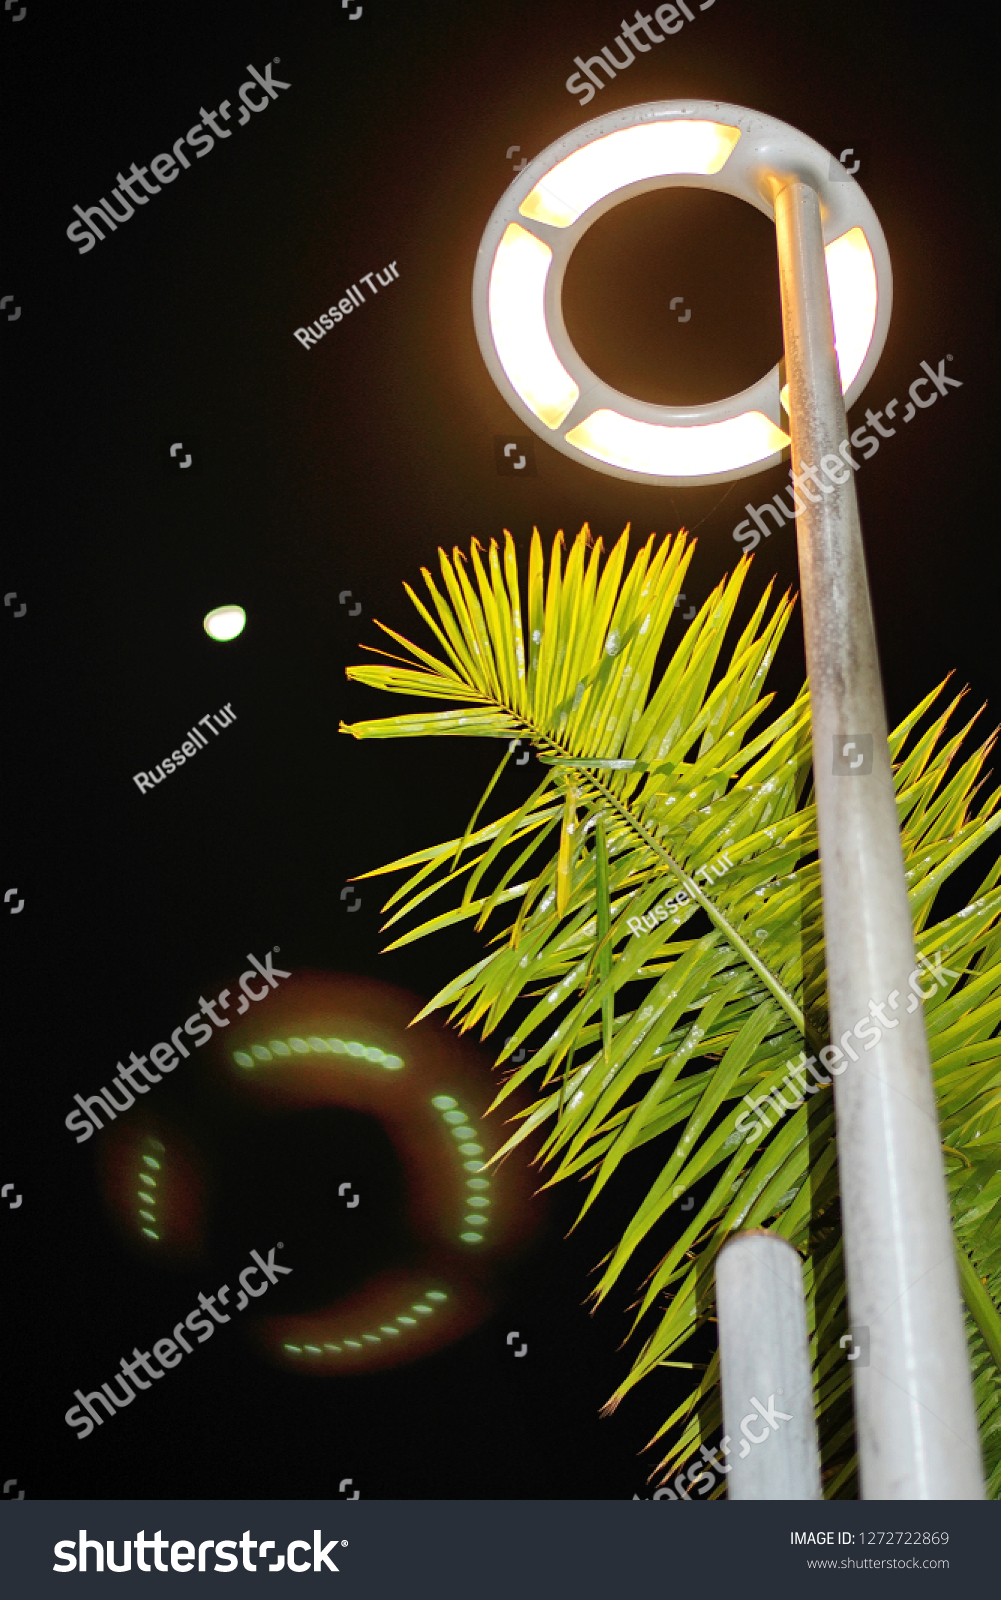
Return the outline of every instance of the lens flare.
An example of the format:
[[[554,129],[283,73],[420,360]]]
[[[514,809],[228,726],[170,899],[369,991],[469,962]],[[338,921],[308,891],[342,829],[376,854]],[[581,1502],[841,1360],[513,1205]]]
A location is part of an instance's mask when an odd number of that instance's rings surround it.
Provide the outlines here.
[[[350,1232],[370,1216],[363,1171],[334,1176],[336,1192],[339,1176],[354,1178],[353,1204],[332,1209],[314,1244],[304,1242],[306,1272],[320,1272],[305,1300],[312,1307],[324,1298],[327,1268],[326,1227],[330,1226],[330,1270],[336,1278],[338,1240],[356,1239],[360,1270],[353,1287],[315,1309],[286,1311],[296,1301],[295,1245],[289,1217],[282,1225],[283,1259],[294,1274],[281,1282],[289,1298],[255,1308],[234,1290],[234,1311],[265,1358],[292,1372],[328,1377],[410,1363],[456,1340],[491,1314],[504,1273],[531,1232],[541,1209],[524,1163],[510,1162],[496,1172],[489,1161],[505,1135],[483,1116],[492,1095],[489,1066],[480,1054],[433,1021],[410,1026],[424,1002],[379,982],[298,973],[218,1036],[192,1070],[213,1081],[211,1101],[230,1105],[227,1138],[232,1146],[234,1121],[251,1113],[251,1126],[266,1130],[266,1119],[329,1109],[365,1114],[380,1124],[398,1161],[403,1229],[398,1236],[375,1207],[376,1233]],[[213,1289],[227,1269],[208,1253],[208,1219],[227,1207],[246,1205],[229,1175],[212,1171],[219,1132],[189,1105],[152,1121],[124,1115],[98,1136],[109,1204],[132,1243],[151,1263],[181,1258],[212,1275]],[[282,1196],[302,1175],[308,1185],[321,1171],[314,1149],[311,1166],[280,1177]]]

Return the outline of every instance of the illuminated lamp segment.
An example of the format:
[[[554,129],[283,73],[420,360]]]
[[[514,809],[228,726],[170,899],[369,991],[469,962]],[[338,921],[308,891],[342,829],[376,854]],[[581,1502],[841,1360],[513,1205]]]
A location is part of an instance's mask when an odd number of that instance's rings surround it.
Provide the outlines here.
[[[761,412],[751,412],[720,422],[680,427],[642,422],[606,408],[595,412],[567,433],[566,441],[606,464],[653,475],[679,477],[708,475],[750,465],[786,448],[790,437]]]
[[[826,246],[825,254],[839,367],[843,392],[848,390],[861,368],[872,340],[877,314],[877,291],[875,263],[862,227],[855,227]]]
[[[863,229],[857,226],[824,247],[837,356],[842,390],[845,394],[860,371],[871,343],[876,322],[878,301],[875,262]],[[781,403],[788,416],[788,385],[780,393]]]
[[[516,392],[525,404],[548,428],[557,429],[579,398],[579,388],[559,360],[550,339],[545,316],[545,286],[553,254],[547,245],[513,222],[506,228],[493,261],[488,290],[488,313],[493,342],[502,367]]]
[[[518,207],[521,215],[556,228],[568,227],[593,205],[623,187],[647,179],[676,174],[715,174],[721,170],[741,136],[738,128],[709,121],[675,119],[622,129],[584,145],[555,166]]]

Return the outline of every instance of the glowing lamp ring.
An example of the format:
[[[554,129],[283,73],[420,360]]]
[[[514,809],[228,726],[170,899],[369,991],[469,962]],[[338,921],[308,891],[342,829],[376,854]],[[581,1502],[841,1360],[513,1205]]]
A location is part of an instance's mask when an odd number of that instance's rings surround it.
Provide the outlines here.
[[[823,147],[788,125],[739,106],[711,102],[665,101],[627,108],[587,122],[542,151],[513,181],[492,214],[479,248],[473,282],[473,314],[480,350],[498,389],[525,424],[565,456],[612,476],[659,485],[712,484],[746,477],[780,462],[790,447],[778,365],[743,393],[701,405],[678,407],[647,403],[615,391],[587,366],[569,339],[561,314],[562,285],[567,263],[580,237],[601,215],[626,199],[652,189],[673,186],[706,188],[740,197],[774,220],[774,196],[789,180],[805,180],[819,193],[836,343],[846,408],[862,393],[883,350],[891,312],[892,282],[887,245],[873,208],[859,186]]]

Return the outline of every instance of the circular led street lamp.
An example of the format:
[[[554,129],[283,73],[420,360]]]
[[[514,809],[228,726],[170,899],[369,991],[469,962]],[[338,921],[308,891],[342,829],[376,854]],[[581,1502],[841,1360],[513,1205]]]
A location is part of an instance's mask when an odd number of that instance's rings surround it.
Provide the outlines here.
[[[908,899],[883,698],[856,498],[846,408],[862,393],[883,348],[890,313],[891,279],[886,243],[870,203],[828,151],[787,125],[741,107],[700,100],[635,106],[586,123],[545,150],[510,185],[487,225],[476,263],[472,304],[480,349],[497,386],[519,418],[561,453],[605,474],[651,484],[694,485],[739,480],[791,456],[811,717],[831,1044],[820,1053],[833,1075],[850,1324],[868,1337],[869,1360],[852,1369],[862,1497],[887,1500],[983,1498],[983,1476],[933,1082],[921,1008],[900,1003],[919,974]],[[660,407],[619,394],[589,370],[567,337],[559,302],[567,259],[584,230],[615,204],[649,189],[674,185],[711,188],[738,196],[775,219],[787,388],[781,388],[778,366],[743,393],[702,406]],[[851,1040],[867,1040],[861,1057]]]
[[[656,405],[619,393],[589,369],[569,339],[562,316],[562,284],[569,259],[580,238],[597,219],[623,201],[652,189],[676,186],[709,189],[738,197],[774,219],[776,184],[793,177],[807,181],[820,194],[827,274],[846,406],[860,396],[882,352],[891,312],[891,273],[885,239],[869,200],[822,147],[785,124],[735,106],[708,102],[658,102],[618,111],[585,124],[557,141],[527,166],[506,191],[488,223],[477,258],[473,296],[475,327],[485,362],[504,398],[529,427],[570,458],[614,476],[661,485],[708,484],[740,479],[778,463],[789,447],[787,396],[781,388],[779,364],[744,392],[706,404],[683,407]]]

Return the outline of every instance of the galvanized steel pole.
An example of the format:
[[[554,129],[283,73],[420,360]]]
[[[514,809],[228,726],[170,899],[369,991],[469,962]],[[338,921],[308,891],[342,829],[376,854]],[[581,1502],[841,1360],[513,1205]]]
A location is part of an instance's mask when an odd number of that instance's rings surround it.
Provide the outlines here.
[[[727,1495],[730,1500],[818,1500],[822,1498],[813,1391],[801,1264],[797,1251],[781,1236],[762,1230],[749,1230],[730,1239],[718,1255],[715,1271],[725,1446],[728,1460]]]
[[[831,1039],[844,1054],[834,1067],[839,1171],[850,1316],[854,1329],[868,1331],[868,1365],[858,1358],[853,1371],[862,1496],[867,1499],[982,1499],[981,1458],[922,1006],[913,996],[910,977],[927,993],[915,957],[886,730],[885,713],[853,476],[857,463],[851,452],[834,342],[818,193],[810,184],[776,181],[774,194],[806,652],[813,721],[813,772],[818,815]],[[813,474],[837,477],[840,461],[845,479],[836,489]],[[867,1019],[866,1049],[853,1030]]]

